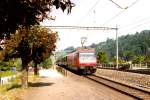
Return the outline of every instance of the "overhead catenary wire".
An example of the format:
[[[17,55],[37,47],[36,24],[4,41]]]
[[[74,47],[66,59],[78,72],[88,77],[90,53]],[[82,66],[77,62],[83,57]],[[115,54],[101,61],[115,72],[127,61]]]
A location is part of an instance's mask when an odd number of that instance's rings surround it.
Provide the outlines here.
[[[103,26],[105,26],[105,25],[113,20],[122,14],[126,9],[124,9],[118,13],[117,14],[106,21],[104,22]]]
[[[104,22],[103,26],[105,26],[105,25],[113,20],[123,13],[124,11],[136,4],[139,0],[136,0],[129,5],[130,6],[123,7],[121,6],[117,3],[112,0],[108,0],[110,1],[114,4],[119,8],[123,10],[121,11],[114,16],[109,19],[105,22]],[[82,17],[81,18],[78,22],[77,25],[83,21],[84,20],[85,20],[88,15],[95,7],[100,1],[101,0],[97,0],[94,5],[90,8],[86,14]],[[95,16],[95,13],[94,14]]]
[[[132,3],[130,3],[132,4],[127,7],[129,8],[136,4],[139,0],[136,0]]]
[[[91,11],[95,8],[97,4],[100,4],[98,3],[102,0],[97,0],[94,4],[88,11],[85,15],[80,18],[77,24],[81,23],[84,19],[85,21],[85,19]]]
[[[150,16],[143,18],[132,23],[125,25],[121,27],[120,28],[120,29],[124,29],[130,27],[134,25],[142,22],[144,21],[148,22],[146,21],[150,20]]]
[[[88,11],[79,21],[78,23],[81,23],[87,16],[94,8],[100,1],[101,0],[97,0],[95,3]],[[108,0],[110,1],[116,5],[120,8],[123,9],[127,9],[127,7],[124,8],[122,7],[118,4],[112,0]],[[95,13],[94,12],[94,14],[95,14]]]
[[[124,8],[122,7],[118,4],[112,0],[108,0],[110,1],[118,7],[118,8],[123,9],[127,9],[127,7]]]
[[[78,24],[82,22],[84,20],[85,20],[88,15],[94,8],[100,1],[101,0],[97,0],[94,5],[90,8],[86,14],[82,17],[81,18],[78,23]],[[122,7],[118,4],[112,0],[108,0],[110,1],[116,5],[120,8],[125,10],[126,9],[128,8],[126,7],[124,8]],[[113,19],[118,16],[123,12],[121,10],[121,12],[117,14],[117,15],[113,17],[109,20],[107,22]],[[94,14],[95,16],[95,13]]]
[[[139,24],[127,29],[124,29],[120,28],[121,33],[129,30],[132,31],[130,30],[136,29],[144,25],[149,24],[150,24],[150,20],[148,21],[147,21],[143,23]]]
[[[104,27],[100,27],[102,28],[98,27],[90,27],[76,26],[68,26],[70,27],[66,26],[59,26],[61,27],[57,26],[56,27],[52,27],[50,28],[57,29],[71,29],[84,30],[105,30],[115,29],[117,28]],[[131,7],[136,4],[139,0],[136,0],[128,6],[124,8],[119,5],[122,10],[123,8],[123,10],[113,17],[111,17],[113,18],[107,21],[109,22],[117,17],[125,11],[126,9]],[[92,9],[89,9],[88,13],[85,15],[87,18],[87,14],[89,14],[92,10],[93,12],[94,7],[98,4],[100,0],[97,0],[95,4],[90,8]],[[114,2],[114,3],[118,5],[118,4]],[[113,0],[109,0],[111,1]],[[85,18],[84,17],[84,19],[85,19]],[[105,22],[105,24],[106,24],[106,23]],[[120,28],[119,27],[119,29],[120,29]]]
[[[110,1],[120,8],[123,9],[123,10],[108,20],[103,24],[103,26],[107,23],[111,22],[111,21],[120,15],[126,10],[131,7],[139,1],[140,0],[136,0],[128,6],[126,7],[122,7],[118,4],[112,0],[108,0]],[[99,2],[101,0],[98,0],[92,7],[85,16],[81,18],[79,22],[81,23],[93,9]],[[95,14],[95,13],[94,12],[94,14]]]
[[[114,16],[109,19],[105,22],[104,23],[103,25],[105,25],[113,20],[119,16],[128,9],[130,8],[138,2],[140,0],[136,0],[129,5],[130,6],[122,7],[112,0],[108,0],[110,1],[116,5],[123,10],[121,11]]]
[[[97,27],[96,25],[96,27],[82,26],[42,26],[45,27],[53,29],[71,29],[84,30],[118,30],[118,28],[108,27]]]

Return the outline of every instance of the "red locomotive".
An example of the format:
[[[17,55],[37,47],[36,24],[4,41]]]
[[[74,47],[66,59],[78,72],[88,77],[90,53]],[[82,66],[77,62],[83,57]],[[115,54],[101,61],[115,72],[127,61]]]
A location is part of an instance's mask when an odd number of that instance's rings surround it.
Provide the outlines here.
[[[82,47],[80,48],[78,48],[73,52],[69,54],[65,57],[57,61],[56,63],[61,66],[65,66],[71,69],[78,71],[83,74],[91,74],[96,72],[96,68],[97,62],[95,54],[95,49]]]

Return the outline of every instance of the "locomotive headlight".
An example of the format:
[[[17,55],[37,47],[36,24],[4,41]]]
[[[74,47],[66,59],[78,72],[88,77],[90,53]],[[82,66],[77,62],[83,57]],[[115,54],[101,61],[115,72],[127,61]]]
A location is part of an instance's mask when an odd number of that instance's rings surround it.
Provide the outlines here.
[[[84,69],[84,66],[80,66],[80,69]]]

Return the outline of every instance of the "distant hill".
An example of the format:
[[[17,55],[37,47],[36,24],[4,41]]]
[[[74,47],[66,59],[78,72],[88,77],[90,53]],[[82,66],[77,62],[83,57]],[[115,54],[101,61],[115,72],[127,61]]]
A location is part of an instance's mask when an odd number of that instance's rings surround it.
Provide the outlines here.
[[[150,30],[144,30],[139,33],[137,32],[133,35],[128,35],[122,36],[118,38],[119,55],[120,59],[121,58],[128,61],[129,60],[130,60],[135,56],[136,56],[140,55],[145,56],[150,53]],[[93,44],[89,46],[95,48],[96,48],[97,52],[99,50],[104,51],[106,52],[109,58],[110,59],[114,57],[115,55],[116,57],[116,44],[115,40],[111,39],[108,38],[105,42],[101,42],[97,44]]]
[[[130,35],[126,35],[119,37],[118,38],[119,55],[120,58],[126,61],[133,60],[134,57],[137,56],[145,56],[149,54],[150,56],[150,30],[143,30],[145,31],[137,32],[134,34]],[[110,39],[108,38],[105,42],[101,42],[97,44],[92,43],[89,47],[94,48],[95,48],[98,53],[98,51],[102,51],[106,52],[107,55],[109,60],[115,57],[116,55],[116,41],[114,39]],[[76,50],[74,49],[77,49],[72,46],[70,46],[63,50],[64,52],[68,52]]]

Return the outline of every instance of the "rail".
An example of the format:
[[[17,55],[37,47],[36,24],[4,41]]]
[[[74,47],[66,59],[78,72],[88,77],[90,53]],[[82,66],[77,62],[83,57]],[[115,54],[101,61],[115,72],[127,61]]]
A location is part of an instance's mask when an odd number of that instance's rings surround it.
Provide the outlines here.
[[[113,80],[112,80],[102,77],[94,75],[90,75],[92,76],[84,76],[87,78],[96,82],[104,85],[114,89],[122,93],[130,96],[134,98],[140,100],[144,100],[142,99],[146,100],[150,100],[150,91],[141,89],[127,85],[119,82],[117,82]]]

